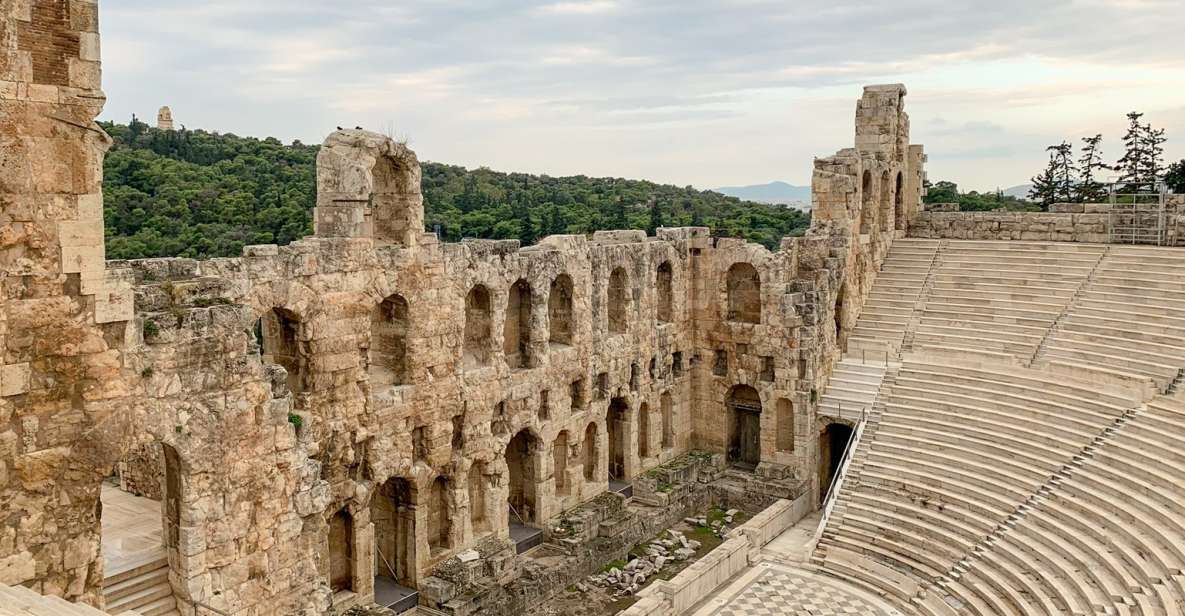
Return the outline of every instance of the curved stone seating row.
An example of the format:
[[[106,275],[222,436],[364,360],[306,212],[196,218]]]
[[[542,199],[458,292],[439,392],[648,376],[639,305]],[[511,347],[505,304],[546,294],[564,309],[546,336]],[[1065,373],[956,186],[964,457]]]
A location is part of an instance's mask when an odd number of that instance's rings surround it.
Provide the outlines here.
[[[1185,369],[1185,251],[1152,249],[1114,248],[1101,262],[1090,282],[1082,288],[1077,300],[1053,332],[1039,359],[1056,359],[1093,365],[1150,378],[1163,390]]]
[[[1128,395],[1053,374],[1004,365],[975,367],[907,361],[899,369],[872,441],[862,443],[854,458],[858,470],[849,475],[813,560],[823,570],[877,593],[909,615],[1075,614],[1185,615],[1185,507],[1185,401],[1160,398],[1135,411]]]

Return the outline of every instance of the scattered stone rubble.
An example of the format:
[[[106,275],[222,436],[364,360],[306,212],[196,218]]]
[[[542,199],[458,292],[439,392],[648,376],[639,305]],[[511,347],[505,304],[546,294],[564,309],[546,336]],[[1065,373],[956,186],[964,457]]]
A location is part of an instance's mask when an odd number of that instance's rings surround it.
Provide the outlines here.
[[[615,598],[633,595],[645,585],[647,581],[668,567],[694,558],[702,546],[701,542],[687,537],[682,531],[670,529],[646,545],[643,552],[630,560],[622,568],[612,567],[606,571],[591,576],[575,586],[579,592],[588,592],[590,585],[609,589]],[[724,537],[734,519],[740,512],[736,509],[728,509],[722,519],[709,521],[708,515],[684,518],[683,522],[691,527],[709,528],[716,537]]]

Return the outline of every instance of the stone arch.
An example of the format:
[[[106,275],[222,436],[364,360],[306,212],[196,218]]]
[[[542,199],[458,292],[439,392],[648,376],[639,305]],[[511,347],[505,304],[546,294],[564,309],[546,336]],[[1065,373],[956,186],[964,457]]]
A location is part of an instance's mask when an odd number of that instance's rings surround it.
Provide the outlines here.
[[[549,333],[549,341],[554,344],[561,344],[568,345],[572,344],[574,327],[573,318],[573,284],[571,278],[565,273],[561,273],[551,283],[548,301]]]
[[[510,520],[525,524],[538,523],[537,481],[536,466],[539,440],[527,429],[522,429],[507,444],[504,457],[508,470],[508,491],[507,498]]]
[[[818,470],[819,486],[819,501],[822,502],[837,474],[845,452],[849,444],[854,428],[846,423],[834,422],[826,425],[819,435],[819,466]]]
[[[639,413],[638,418],[639,422],[638,435],[638,453],[640,459],[645,459],[651,457],[652,453],[650,444],[651,432],[651,414],[649,406],[646,402],[642,402],[639,406]]]
[[[673,307],[673,270],[670,261],[664,261],[656,268],[656,289],[657,293],[656,302],[656,317],[658,321],[664,323],[672,321]]]
[[[519,279],[509,289],[503,331],[503,349],[506,362],[511,369],[532,367],[531,346],[531,330],[530,325],[532,306],[532,290],[526,279]]]
[[[607,296],[608,332],[613,333],[624,333],[628,331],[630,309],[632,304],[632,293],[630,292],[628,275],[623,267],[615,267],[610,274]]]
[[[660,405],[662,425],[662,446],[665,450],[674,447],[673,400],[669,391],[661,393],[660,400]]]
[[[391,477],[375,490],[370,503],[370,518],[374,528],[374,545],[376,568],[376,575],[389,578],[401,585],[415,589],[419,578],[417,555],[417,490],[413,481],[400,477]]]
[[[752,470],[760,463],[761,449],[760,417],[763,410],[759,394],[751,385],[739,384],[732,387],[727,394],[725,402],[728,413],[728,462],[732,465]]]
[[[760,277],[754,266],[746,262],[733,263],[726,275],[727,300],[728,310],[727,318],[731,321],[760,324],[761,320],[761,286]]]
[[[302,341],[304,334],[302,321],[297,313],[284,308],[276,307],[264,313],[256,323],[255,332],[263,362],[281,367],[285,370],[287,387],[294,395],[303,392],[305,388],[307,364],[307,357],[303,348]]]
[[[317,204],[314,212],[315,234],[321,237],[372,237],[379,242],[408,247],[413,246],[418,235],[423,232],[423,202],[421,188],[421,168],[415,153],[404,145],[380,134],[361,130],[339,130],[329,135],[318,152],[317,163]]]
[[[595,422],[590,422],[586,427],[582,443],[583,465],[583,475],[586,482],[594,481],[599,458],[598,428]]]
[[[628,403],[624,398],[614,397],[610,402],[607,412],[606,419],[607,430],[609,435],[609,450],[608,473],[610,480],[627,480],[627,451],[629,416],[630,408]]]
[[[452,532],[450,498],[450,483],[445,476],[441,475],[435,478],[429,487],[428,496],[427,536],[430,550],[434,553],[446,551],[452,547]]]
[[[483,285],[478,284],[472,287],[468,293],[465,302],[465,316],[463,350],[463,366],[467,369],[473,369],[489,365],[490,361],[491,332],[492,310],[489,290]]]
[[[555,486],[555,491],[558,496],[568,496],[570,493],[570,484],[568,475],[569,440],[567,431],[563,430],[558,434],[553,442],[552,450],[553,462],[553,474]]]
[[[475,538],[490,531],[490,517],[488,512],[486,479],[485,478],[485,462],[476,461],[471,464],[467,478],[467,487],[469,499],[470,519],[472,534]]]
[[[350,591],[354,590],[353,584],[355,560],[353,545],[354,530],[353,517],[345,506],[329,517],[328,522],[328,535],[326,545],[326,555],[329,568],[329,584],[332,592]]]
[[[883,233],[891,230],[892,200],[892,193],[891,180],[889,170],[884,170],[881,176],[879,195],[880,195],[880,206],[879,211],[880,229]]]
[[[894,221],[896,230],[906,230],[907,226],[906,216],[904,210],[903,187],[903,173],[899,171],[896,175],[894,183]]]
[[[875,217],[875,196],[872,185],[872,171],[865,169],[862,175],[861,186],[861,206],[859,226],[861,236],[872,233]]]
[[[385,298],[371,313],[371,332],[369,352],[369,372],[372,388],[406,384],[409,379],[407,360],[407,341],[410,324],[409,306],[406,300],[397,293]]]

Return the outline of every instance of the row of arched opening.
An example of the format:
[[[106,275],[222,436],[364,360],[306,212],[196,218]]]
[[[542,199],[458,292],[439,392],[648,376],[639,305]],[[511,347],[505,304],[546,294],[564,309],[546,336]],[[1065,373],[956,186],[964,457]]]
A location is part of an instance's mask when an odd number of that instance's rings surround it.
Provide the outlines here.
[[[411,324],[410,304],[400,294],[387,297],[372,310],[368,356],[370,382],[374,388],[403,385],[411,381],[408,343]],[[301,320],[297,314],[284,308],[274,308],[263,315],[256,325],[256,335],[265,361],[285,368],[288,389],[297,394],[305,390],[306,355],[300,334]],[[529,368],[538,365],[536,354],[540,347],[533,338],[532,315],[534,297],[531,285],[524,279],[518,279],[508,290],[503,331],[503,355],[510,368]],[[492,337],[493,307],[490,289],[479,283],[471,288],[465,299],[462,364],[467,370],[488,366],[493,358]],[[758,324],[761,319],[761,283],[757,270],[749,263],[736,263],[727,271],[726,282],[728,320]],[[573,283],[568,274],[560,274],[552,281],[547,299],[547,342],[556,345],[571,345],[574,336]],[[611,271],[607,293],[607,328],[610,333],[626,333],[636,297],[625,268],[617,267]],[[671,322],[673,310],[673,271],[669,261],[665,261],[656,268],[656,321]]]
[[[869,169],[862,173],[861,194],[860,234],[870,234],[875,227],[879,218],[879,231],[886,232],[892,229],[904,230],[906,225],[903,196],[903,174],[898,171],[894,177],[887,170],[881,173],[879,191],[873,191],[873,174]]]

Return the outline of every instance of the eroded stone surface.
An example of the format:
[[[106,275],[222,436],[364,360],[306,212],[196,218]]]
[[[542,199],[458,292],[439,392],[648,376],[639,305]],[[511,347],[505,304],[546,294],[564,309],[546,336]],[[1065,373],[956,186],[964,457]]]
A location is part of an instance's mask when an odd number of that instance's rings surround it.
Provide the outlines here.
[[[320,614],[371,601],[375,575],[391,575],[446,613],[468,614],[481,599],[457,594],[459,578],[510,588],[526,566],[509,539],[511,518],[547,529],[566,510],[606,497],[610,479],[631,480],[693,449],[739,464],[760,478],[817,494],[820,463],[815,403],[888,247],[919,209],[923,155],[909,141],[902,86],[870,86],[858,104],[855,147],[817,161],[813,183],[815,223],[803,238],[786,238],[778,251],[690,228],[553,236],[525,249],[512,240],[442,244],[424,231],[419,161],[407,146],[363,130],[330,134],[318,158],[315,235],[287,246],[252,246],[234,259],[104,262],[100,175],[108,138],[92,122],[99,110],[97,6],[89,0],[16,0],[0,12],[0,202],[0,273],[4,300],[0,313],[0,520],[0,583],[30,585],[40,592],[101,605],[99,483],[119,466],[128,481],[160,485],[163,531],[175,595],[183,610],[200,603],[230,614]],[[617,532],[609,517],[589,527],[596,534]]]

